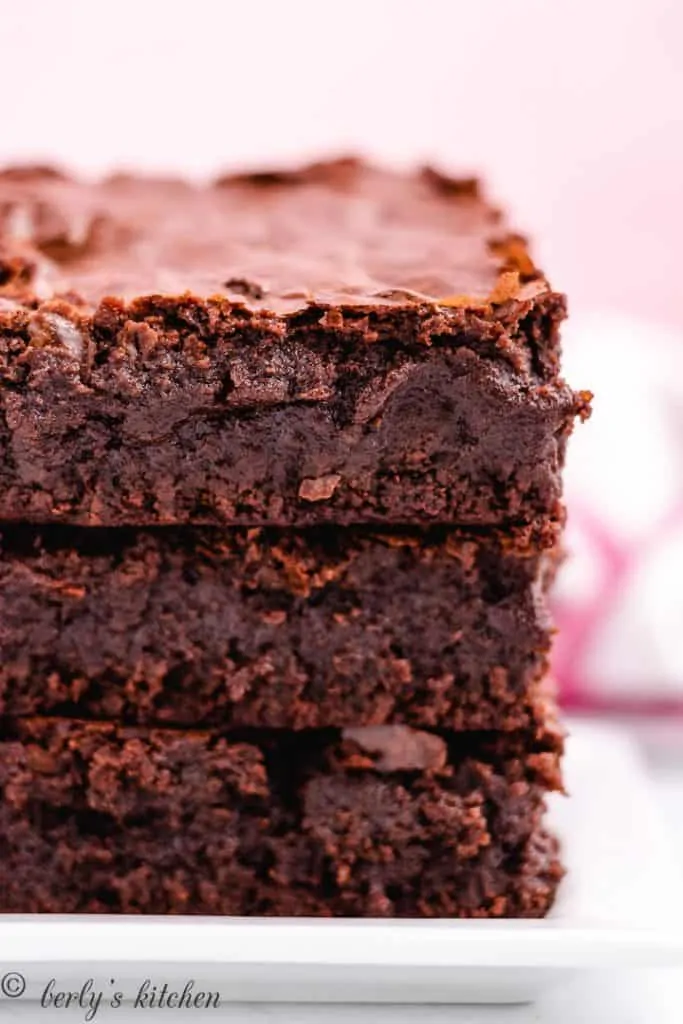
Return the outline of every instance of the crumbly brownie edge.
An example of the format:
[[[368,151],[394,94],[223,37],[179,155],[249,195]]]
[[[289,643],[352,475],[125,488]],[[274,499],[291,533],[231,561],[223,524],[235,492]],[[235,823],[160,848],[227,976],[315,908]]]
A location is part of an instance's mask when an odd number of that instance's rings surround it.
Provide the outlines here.
[[[402,722],[427,727],[512,730],[527,727],[538,719],[538,681],[544,674],[553,631],[544,595],[557,563],[557,550],[538,551],[527,534],[475,536],[449,529],[382,531],[325,527],[304,531],[214,530],[107,531],[72,528],[35,529],[25,526],[0,529],[0,715],[75,714],[147,724],[228,725],[302,728]]]
[[[576,417],[588,415],[589,395],[572,392],[556,375],[545,380],[517,350],[500,325],[465,324],[453,336],[433,332],[420,342],[415,312],[387,314],[388,339],[370,341],[365,317],[346,330],[316,324],[227,326],[199,301],[155,299],[140,320],[131,320],[125,307],[111,303],[97,321],[77,316],[62,304],[30,312],[0,315],[0,517],[99,525],[187,523],[300,525],[319,522],[451,522],[466,525],[512,525],[562,519],[560,473],[566,442]]]
[[[126,730],[100,724],[37,720],[15,723],[0,745],[0,777],[4,794],[0,814],[1,909],[8,912],[72,912],[318,914],[348,916],[537,916],[547,911],[561,873],[553,843],[542,834],[543,792],[561,782],[551,753],[529,751],[528,740],[483,736],[464,749],[435,735],[394,728],[354,731],[345,737],[308,737],[308,747],[267,736],[234,742],[206,734]]]

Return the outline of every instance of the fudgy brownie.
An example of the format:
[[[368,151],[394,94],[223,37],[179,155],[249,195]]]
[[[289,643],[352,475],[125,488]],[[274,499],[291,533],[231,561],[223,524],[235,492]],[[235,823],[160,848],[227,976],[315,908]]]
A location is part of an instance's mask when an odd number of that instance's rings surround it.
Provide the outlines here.
[[[35,719],[5,724],[0,748],[0,912],[91,912],[378,916],[542,916],[550,906],[561,874],[555,845],[541,829],[544,792],[561,787],[556,734],[536,738],[479,734],[449,739],[395,725],[335,732],[221,734],[129,729],[93,722]]]
[[[552,632],[544,595],[557,558],[555,551],[538,551],[524,533],[478,537],[446,528],[387,532],[326,526],[306,530],[173,528],[150,531],[13,527],[0,530],[0,715],[63,713],[143,723],[208,724],[303,728],[396,722],[455,729],[517,729],[533,725],[544,712],[537,694],[538,680],[544,674]]]
[[[439,521],[468,525],[542,524],[562,517],[560,472],[566,440],[576,416],[588,413],[588,393],[573,393],[560,377],[558,328],[566,305],[533,264],[523,239],[511,233],[471,180],[453,180],[430,170],[411,176],[380,172],[351,159],[299,170],[236,176],[205,186],[122,177],[87,185],[41,168],[15,169],[0,175],[0,518],[105,525],[203,524],[412,523]]]

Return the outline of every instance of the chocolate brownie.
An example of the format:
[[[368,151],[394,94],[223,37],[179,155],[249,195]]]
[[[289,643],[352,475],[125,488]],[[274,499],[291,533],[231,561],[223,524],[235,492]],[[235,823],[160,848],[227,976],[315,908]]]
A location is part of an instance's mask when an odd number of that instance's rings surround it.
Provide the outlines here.
[[[545,791],[561,787],[555,739],[479,734],[449,738],[396,726],[351,729],[345,732],[219,734],[130,729],[92,722],[36,719],[6,724],[0,746],[0,912],[90,912],[372,916],[541,916],[550,908],[561,873],[555,844],[541,829]]]
[[[560,475],[566,440],[576,416],[588,414],[589,394],[572,392],[559,375],[559,327],[566,305],[534,265],[522,237],[512,234],[472,181],[451,179],[430,170],[410,176],[374,170],[351,159],[290,171],[233,176],[206,186],[121,176],[90,185],[35,167],[0,174],[0,518],[110,526],[172,524],[456,523],[462,525],[537,525],[562,517]]]
[[[520,729],[539,719],[538,680],[545,672],[552,631],[544,595],[557,555],[529,546],[529,536],[489,533],[484,538],[444,528],[393,532],[325,526],[302,531],[267,529],[168,528],[155,530],[8,527],[0,531],[0,715],[64,713],[150,724],[233,725],[303,728],[396,722],[456,729]]]

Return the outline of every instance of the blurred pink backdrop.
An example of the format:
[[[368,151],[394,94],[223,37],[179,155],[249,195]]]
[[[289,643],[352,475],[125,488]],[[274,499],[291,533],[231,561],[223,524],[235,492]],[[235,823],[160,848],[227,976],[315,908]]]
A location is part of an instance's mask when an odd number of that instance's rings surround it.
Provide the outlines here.
[[[199,0],[182,4],[168,0],[0,0],[2,115],[0,163],[31,157],[56,159],[88,172],[123,164],[204,174],[220,167],[266,161],[293,161],[302,154],[358,149],[384,161],[434,160],[451,166],[484,171],[496,196],[512,208],[517,222],[535,234],[539,253],[557,285],[568,292],[576,309],[614,308],[664,322],[683,324],[678,267],[683,233],[683,44],[683,6],[669,0],[576,0],[572,4],[545,0],[449,0],[347,0],[343,3],[305,0],[240,3]]]

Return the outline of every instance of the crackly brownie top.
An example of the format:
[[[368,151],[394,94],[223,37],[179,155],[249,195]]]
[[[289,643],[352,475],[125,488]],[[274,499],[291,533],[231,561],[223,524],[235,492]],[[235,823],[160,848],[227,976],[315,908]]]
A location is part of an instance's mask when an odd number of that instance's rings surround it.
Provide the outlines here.
[[[256,311],[286,314],[313,304],[333,306],[400,306],[425,304],[468,309],[489,308],[512,299],[530,299],[549,290],[543,275],[534,267],[522,237],[508,233],[499,213],[482,198],[476,179],[452,179],[428,168],[410,175],[378,170],[354,159],[340,159],[293,170],[227,176],[205,186],[177,180],[117,175],[95,183],[81,182],[45,167],[10,168],[0,173],[0,296],[29,304],[59,296],[92,306],[109,296],[130,300],[139,296],[193,294],[202,298],[218,296]]]

